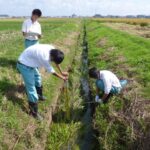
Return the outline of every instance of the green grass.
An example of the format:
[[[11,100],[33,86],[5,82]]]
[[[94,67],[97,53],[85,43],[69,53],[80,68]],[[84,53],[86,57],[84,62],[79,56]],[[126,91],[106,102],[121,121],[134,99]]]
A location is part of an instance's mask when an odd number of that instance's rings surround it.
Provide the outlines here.
[[[129,149],[137,146],[142,147],[138,141],[140,141],[140,137],[136,136],[136,132],[144,133],[150,131],[145,127],[148,127],[148,122],[144,119],[144,126],[139,122],[143,122],[143,117],[134,114],[137,108],[140,112],[140,108],[144,115],[142,108],[146,108],[145,100],[150,98],[149,88],[150,78],[150,65],[149,60],[150,56],[149,49],[150,45],[150,41],[146,39],[136,36],[132,35],[116,30],[110,28],[103,25],[98,21],[87,21],[87,35],[89,51],[89,55],[90,67],[95,66],[101,70],[106,69],[110,70],[117,74],[118,77],[126,78],[130,80],[132,79],[135,82],[129,82],[128,87],[130,92],[124,93],[124,100],[120,96],[118,97],[113,97],[109,103],[109,104],[97,107],[95,116],[95,120],[96,128],[99,132],[99,136],[98,138],[102,149],[110,149],[121,150],[129,148]],[[134,108],[131,107],[131,104],[135,104],[134,99],[136,102],[142,100],[141,105]],[[94,91],[95,86],[94,82],[90,81]],[[129,122],[122,117],[123,116],[129,118]],[[135,95],[134,91],[136,91],[138,98],[135,99],[136,95]],[[135,125],[135,124],[139,127],[137,130],[136,126],[132,126],[131,124]],[[131,109],[127,115],[126,110]],[[123,115],[120,118],[119,115]],[[147,109],[147,113],[149,112]],[[135,118],[132,120],[131,118]]]
[[[89,49],[90,49],[89,53],[89,57],[92,65],[96,64],[99,68],[104,69],[114,69],[114,66],[120,64],[119,59],[115,59],[121,55],[125,58],[122,63],[129,66],[129,71],[131,67],[135,72],[136,73],[133,77],[137,79],[140,84],[141,84],[143,93],[147,98],[150,98],[150,94],[145,92],[149,89],[150,77],[150,62],[149,64],[150,52],[149,54],[150,41],[146,39],[138,37],[133,35],[133,36],[123,32],[115,30],[112,29],[104,26],[99,23],[96,24],[95,22],[94,22],[90,24],[89,31],[88,35],[89,41]],[[104,47],[100,46],[97,46],[98,44],[103,38],[106,38],[106,43]],[[104,53],[108,53],[108,62],[99,57],[101,56],[100,55]],[[111,52],[106,52],[111,47],[115,49]],[[121,68],[116,72],[121,72]],[[96,26],[97,24],[97,28],[94,29],[94,25]],[[91,26],[93,29],[90,28]],[[94,60],[96,59],[97,61]]]
[[[18,138],[20,134],[22,134],[29,124],[33,125],[37,132],[37,137],[29,133],[30,131],[24,133],[17,143],[16,148],[17,149],[33,148],[39,140],[38,138],[39,134],[41,135],[47,132],[45,128],[46,128],[46,120],[42,123],[43,125],[39,124],[33,119],[26,114],[27,108],[28,107],[27,102],[27,98],[25,93],[18,93],[18,85],[20,84],[21,80],[20,76],[16,69],[16,65],[17,59],[20,54],[24,48],[24,41],[22,35],[20,31],[22,22],[22,20],[8,20],[6,21],[0,21],[0,32],[1,36],[0,49],[1,49],[0,56],[0,75],[1,73],[0,80],[0,115],[1,113],[0,120],[0,126],[1,128],[0,133],[0,137],[6,137],[4,138],[0,138],[0,146],[6,149],[13,147]],[[41,20],[41,23],[43,31],[43,38],[39,41],[42,43],[53,43],[57,40],[58,41],[64,41],[62,40],[73,32],[78,32],[80,29],[80,20],[71,20],[59,19],[55,20]],[[47,110],[49,106],[55,98],[59,93],[59,88],[63,82],[48,74],[45,73],[41,76],[43,77],[44,93],[48,99],[46,102],[39,104],[39,109],[44,115]],[[62,69],[66,70],[71,63],[73,58],[76,45],[75,46],[76,42],[69,45],[71,46],[62,45],[63,51],[68,47],[69,51],[66,55],[66,57],[62,65]],[[76,41],[77,36],[73,36],[72,40]],[[28,141],[28,137],[32,141]],[[41,130],[43,133],[38,132]]]
[[[80,135],[84,132],[83,129],[82,119],[84,110],[82,103],[83,102],[80,91],[80,80],[81,74],[80,70],[81,66],[81,62],[79,61],[81,58],[82,49],[81,44],[82,37],[80,36],[78,40],[77,46],[74,55],[75,56],[73,60],[71,69],[70,70],[70,75],[68,83],[68,92],[66,95],[65,91],[66,89],[63,90],[60,96],[58,105],[59,105],[54,115],[53,114],[54,119],[52,124],[50,128],[50,132],[48,137],[46,150],[51,150],[55,149],[57,150],[64,149],[68,149],[68,147],[69,147],[74,150],[79,150],[80,148],[80,143],[79,139]]]
[[[44,89],[44,93],[48,99],[45,103],[39,103],[39,110],[44,115],[48,114],[50,107],[59,95],[59,106],[54,115],[56,117],[50,128],[47,125],[47,116],[44,121],[45,122],[39,123],[28,115],[26,112],[28,108],[26,93],[18,93],[18,86],[21,81],[20,75],[16,69],[16,62],[18,57],[24,48],[24,42],[21,31],[21,25],[23,20],[15,19],[17,20],[1,20],[0,23],[0,79],[0,149],[12,149],[16,142],[15,149],[43,149],[46,141],[46,150],[65,149],[69,146],[73,149],[78,150],[80,148],[86,127],[82,123],[82,119],[84,111],[84,107],[82,104],[82,95],[80,87],[81,67],[81,58],[83,37],[81,28],[82,24],[82,21],[78,19],[42,19],[40,20],[42,27],[43,36],[40,42],[43,43],[54,43],[62,48],[66,55],[62,68],[65,70],[71,67],[70,71],[69,86],[69,98],[68,103],[69,107],[66,106],[66,95],[62,92],[60,96],[60,87],[63,85],[64,82],[48,74],[41,70],[42,74]],[[149,51],[150,41],[140,37],[132,35],[106,27],[100,23],[102,21],[87,20],[86,23],[88,48],[89,52],[89,67],[95,66],[98,68],[111,70],[121,77],[134,80],[128,86],[128,92],[126,92],[123,99],[119,96],[111,99],[108,105],[102,105],[97,107],[95,117],[93,121],[94,125],[99,133],[98,139],[100,143],[100,147],[98,149],[122,150],[128,148],[132,148],[137,145],[141,139],[136,136],[136,131],[146,136],[146,132],[149,131],[147,122],[140,115],[135,113],[134,109],[146,114],[148,110],[147,110],[145,101],[150,98],[149,88],[150,84],[150,65],[149,61],[150,55]],[[136,91],[138,99],[142,101],[133,109],[131,105],[136,97],[134,91]],[[94,95],[94,90],[95,86],[93,81],[90,82]],[[76,35],[72,36],[70,35],[80,32],[80,38]],[[118,117],[119,115],[129,118],[129,122],[122,117],[122,116]],[[138,126],[139,129],[132,127],[132,123]],[[70,119],[65,117],[70,111]],[[132,112],[127,113],[128,108],[131,108]]]
[[[6,21],[7,20],[3,21],[0,21],[0,32],[3,31],[13,31],[20,30],[21,32],[22,21],[18,20],[19,21],[8,21],[10,20]]]

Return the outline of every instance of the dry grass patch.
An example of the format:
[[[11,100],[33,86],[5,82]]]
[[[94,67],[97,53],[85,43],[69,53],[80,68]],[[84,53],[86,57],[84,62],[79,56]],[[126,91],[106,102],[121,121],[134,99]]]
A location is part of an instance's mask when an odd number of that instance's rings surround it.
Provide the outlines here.
[[[150,27],[148,26],[144,27],[146,26],[143,27],[139,25],[132,25],[124,23],[104,23],[104,25],[105,25],[114,29],[115,29],[127,32],[127,33],[140,36],[147,38],[150,38]]]

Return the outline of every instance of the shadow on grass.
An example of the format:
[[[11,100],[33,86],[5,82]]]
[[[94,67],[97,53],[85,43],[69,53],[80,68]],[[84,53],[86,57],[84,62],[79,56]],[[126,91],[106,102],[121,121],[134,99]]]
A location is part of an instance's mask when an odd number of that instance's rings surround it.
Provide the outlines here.
[[[58,123],[71,123],[72,121],[75,122],[83,121],[83,117],[87,110],[87,106],[86,105],[88,104],[82,104],[84,105],[84,109],[82,108],[75,109],[71,108],[67,111],[69,112],[67,112],[62,109],[57,110],[53,115],[52,118],[53,122]],[[95,114],[95,110],[98,105],[97,103],[91,103],[90,105],[91,109],[91,113],[89,117],[94,117],[93,113],[94,114]],[[67,114],[69,114],[69,118],[68,119]]]
[[[15,69],[16,67],[17,60],[5,58],[1,58],[0,56],[0,67],[6,67],[10,68],[11,67]]]
[[[71,109],[71,107],[69,111],[68,109],[68,112],[65,111],[61,109],[59,110],[57,110],[57,112],[53,114],[52,118],[53,122],[58,123],[67,123],[68,124],[72,122],[72,121],[75,122],[81,121],[83,113],[84,113],[83,110],[84,109]],[[69,113],[69,117],[67,117],[67,114]]]
[[[0,94],[3,96],[7,96],[5,97],[9,100],[7,101],[11,101],[14,105],[18,105],[24,112],[28,113],[28,111],[26,107],[25,108],[25,103],[23,99],[17,96],[17,94],[19,90],[20,86],[19,89],[15,84],[10,82],[11,81],[6,78],[2,78],[4,79],[0,80]],[[20,90],[22,93],[23,91],[22,89],[22,91]]]

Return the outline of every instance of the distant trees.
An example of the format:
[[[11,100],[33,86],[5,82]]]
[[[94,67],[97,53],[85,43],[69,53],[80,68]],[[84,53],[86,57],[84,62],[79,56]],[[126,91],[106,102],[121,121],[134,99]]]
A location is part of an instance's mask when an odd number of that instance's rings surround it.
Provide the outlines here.
[[[0,14],[0,18],[8,18],[9,16],[10,15],[4,14]]]
[[[150,18],[150,15],[128,15],[124,16],[114,15],[109,15],[105,16],[100,14],[96,14],[92,17],[97,18]]]

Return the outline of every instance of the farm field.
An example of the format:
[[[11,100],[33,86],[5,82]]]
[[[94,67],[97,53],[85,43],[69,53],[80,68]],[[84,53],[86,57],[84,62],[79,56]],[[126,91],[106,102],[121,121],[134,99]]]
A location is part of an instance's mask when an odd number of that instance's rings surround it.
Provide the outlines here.
[[[136,35],[147,38],[150,38],[150,26],[133,25],[132,24],[122,23],[105,23],[103,24],[114,29],[121,30],[119,31],[124,31],[130,34]]]
[[[150,136],[150,92],[150,55],[149,50],[150,46],[149,33],[149,25],[150,21],[147,19],[143,20],[139,19],[134,20],[116,19],[54,19],[40,19],[42,27],[43,36],[39,43],[53,44],[56,47],[62,49],[66,55],[65,60],[62,64],[63,69],[69,71],[70,75],[67,85],[62,81],[50,75],[43,70],[40,70],[43,79],[44,93],[48,99],[44,102],[39,102],[39,110],[44,117],[44,121],[40,123],[28,115],[28,108],[27,99],[24,88],[19,85],[23,82],[16,68],[17,58],[24,49],[24,40],[20,31],[23,19],[7,19],[0,20],[0,110],[0,149],[5,150],[9,149],[18,150],[23,150],[27,149],[40,150],[44,149],[49,150],[65,150],[70,149],[77,150],[81,149],[98,150],[114,150],[141,149],[148,150],[150,146],[149,144]],[[128,85],[121,95],[112,97],[107,105],[94,105],[95,87],[94,81],[88,77],[88,68],[94,66],[100,69],[107,69],[112,71],[120,77],[128,80]],[[142,27],[141,23],[146,23],[146,26]]]
[[[146,25],[149,25],[150,21],[150,20],[148,17],[147,19],[143,18],[95,18],[92,20],[103,22],[119,23],[124,23],[136,25],[144,25],[142,24]]]
[[[114,72],[121,78],[128,79],[129,82],[127,88],[123,93],[123,97],[113,97],[108,105],[102,105],[97,107],[94,121],[95,123],[95,128],[99,130],[99,134],[98,138],[102,149],[115,149],[120,150],[125,149],[141,149],[148,150],[150,146],[149,146],[148,142],[150,138],[149,134],[150,132],[149,124],[150,116],[150,108],[149,110],[150,102],[150,97],[149,93],[150,81],[149,74],[150,76],[150,60],[149,62],[150,54],[149,52],[150,42],[148,39],[142,38],[138,36],[132,35],[109,27],[97,21],[93,22],[88,21],[87,24],[87,38],[89,50],[89,58],[90,66],[96,66],[102,69],[106,69],[110,70]],[[93,87],[93,82],[91,82],[91,86]]]
[[[1,49],[0,56],[0,95],[1,99],[0,112],[0,123],[1,127],[0,136],[0,145],[1,149],[28,149],[32,148],[36,149],[41,149],[40,146],[43,146],[43,141],[39,138],[41,133],[44,137],[47,132],[47,126],[50,121],[51,123],[50,113],[52,108],[50,106],[52,102],[56,103],[57,97],[59,96],[61,87],[63,86],[63,82],[48,74],[41,70],[43,79],[44,91],[45,95],[49,98],[46,102],[40,104],[39,108],[45,117],[45,121],[41,124],[39,124],[27,114],[28,110],[27,98],[24,90],[22,90],[19,86],[21,82],[21,78],[16,69],[16,64],[18,56],[22,52],[24,48],[22,35],[20,31],[22,21],[18,20],[8,20],[0,22],[2,27],[0,32],[1,36],[0,49]],[[72,62],[74,55],[77,40],[80,28],[80,20],[71,20],[57,19],[55,20],[42,20],[41,23],[43,27],[43,37],[40,42],[43,43],[53,43],[57,47],[64,50],[66,54],[66,58],[63,64],[63,68],[67,70]],[[3,27],[7,27],[5,31]],[[7,26],[8,23],[11,26]]]

